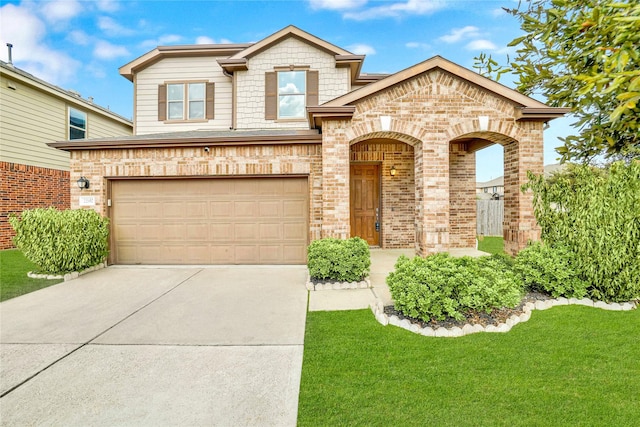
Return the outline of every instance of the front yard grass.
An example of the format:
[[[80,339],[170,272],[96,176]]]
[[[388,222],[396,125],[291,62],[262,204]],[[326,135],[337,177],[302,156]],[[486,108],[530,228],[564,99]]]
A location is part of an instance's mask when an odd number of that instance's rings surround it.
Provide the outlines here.
[[[28,293],[62,282],[61,278],[57,280],[36,279],[28,278],[27,272],[37,269],[37,266],[26,259],[22,253],[18,249],[0,250],[0,301],[2,301]]]
[[[478,236],[478,250],[486,252],[491,254],[504,253],[504,245],[503,238],[498,236]]]
[[[640,331],[640,311],[614,312],[579,306],[568,306],[533,312],[530,321],[515,326],[509,333],[481,333],[459,338],[436,338],[424,337],[393,326],[383,326],[377,323],[369,310],[334,312],[309,312],[307,317],[298,422],[299,426],[426,426],[563,426],[570,425],[593,426],[636,426],[640,417]]]

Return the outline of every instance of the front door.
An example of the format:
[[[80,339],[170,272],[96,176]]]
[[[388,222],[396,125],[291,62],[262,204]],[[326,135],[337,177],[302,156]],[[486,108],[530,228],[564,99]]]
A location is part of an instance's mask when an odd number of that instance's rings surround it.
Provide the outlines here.
[[[378,246],[380,242],[380,220],[379,197],[379,165],[365,164],[352,164],[350,171],[350,207],[351,237],[357,236],[367,241],[369,245]]]

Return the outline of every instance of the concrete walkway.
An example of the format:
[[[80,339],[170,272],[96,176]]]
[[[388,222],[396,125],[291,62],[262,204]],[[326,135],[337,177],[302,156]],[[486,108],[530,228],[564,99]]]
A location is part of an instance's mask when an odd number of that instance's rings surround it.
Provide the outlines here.
[[[302,361],[307,295],[304,285],[306,270],[304,266],[165,268],[127,268],[111,267],[0,304],[0,395],[0,424],[4,426],[30,425],[103,426],[133,425],[166,426],[229,425],[292,426],[296,425],[298,396]]]

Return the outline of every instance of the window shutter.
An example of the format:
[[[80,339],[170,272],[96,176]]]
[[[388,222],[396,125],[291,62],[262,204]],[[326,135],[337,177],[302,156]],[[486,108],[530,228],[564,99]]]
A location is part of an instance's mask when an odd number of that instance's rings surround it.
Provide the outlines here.
[[[276,120],[277,118],[277,72],[265,72],[265,120]]]
[[[206,85],[206,104],[205,108],[206,114],[206,119],[214,119],[214,108],[215,106],[214,99],[215,83],[209,81]]]
[[[158,85],[158,121],[166,121],[167,105],[167,92],[166,94],[167,89],[165,84]]]
[[[318,95],[319,89],[319,82],[318,71],[307,71],[307,106],[317,106],[319,103]]]

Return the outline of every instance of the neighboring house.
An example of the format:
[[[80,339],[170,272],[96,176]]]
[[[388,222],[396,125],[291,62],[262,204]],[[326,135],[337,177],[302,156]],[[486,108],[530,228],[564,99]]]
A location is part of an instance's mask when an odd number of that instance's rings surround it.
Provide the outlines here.
[[[84,175],[92,182],[89,189],[81,190],[72,185],[72,207],[92,196],[96,210],[112,220],[110,263],[272,264],[305,263],[307,243],[318,238],[360,236],[374,246],[385,248],[415,248],[421,255],[462,247],[475,247],[475,151],[497,142],[505,148],[505,247],[512,254],[540,234],[532,213],[531,195],[519,192],[528,170],[543,171],[543,125],[568,110],[552,108],[438,56],[389,76],[361,74],[364,55],[356,55],[290,25],[257,43],[159,47],[121,67],[119,72],[134,83],[134,137],[57,142],[49,145],[71,153],[72,181]]]
[[[499,177],[485,182],[478,182],[476,185],[476,193],[478,199],[500,199],[504,198],[504,175]],[[544,176],[548,177],[555,173],[564,169],[566,165],[562,164],[551,164],[544,166]]]
[[[15,233],[8,222],[8,215],[30,208],[53,206],[60,209],[68,209],[70,205],[70,168],[69,153],[49,147],[45,143],[64,139],[93,138],[132,135],[132,122],[81,97],[76,93],[54,86],[8,63],[0,60],[0,250],[13,247],[12,239]]]

